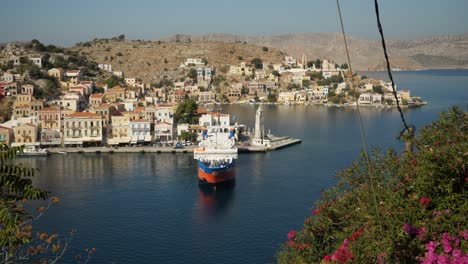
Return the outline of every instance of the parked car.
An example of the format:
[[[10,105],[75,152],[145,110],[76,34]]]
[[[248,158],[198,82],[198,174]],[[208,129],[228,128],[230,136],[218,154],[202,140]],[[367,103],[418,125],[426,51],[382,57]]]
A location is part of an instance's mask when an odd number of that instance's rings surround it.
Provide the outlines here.
[[[179,142],[178,142],[174,145],[174,149],[182,149],[185,147]]]

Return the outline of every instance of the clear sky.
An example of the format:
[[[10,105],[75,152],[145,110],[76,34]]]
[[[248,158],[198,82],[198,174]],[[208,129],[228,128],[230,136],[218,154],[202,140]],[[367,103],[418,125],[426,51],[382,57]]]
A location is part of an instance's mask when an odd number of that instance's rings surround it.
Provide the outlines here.
[[[145,39],[152,40],[179,33],[188,34],[224,33],[259,36],[264,36],[303,32],[339,32],[339,26],[335,0],[189,0],[13,0],[2,0],[0,7],[0,43],[14,41],[27,41],[36,38],[45,43],[65,46],[99,37],[112,37],[124,33],[128,39]],[[468,32],[468,0],[380,0],[381,11],[384,29],[388,38],[397,39],[408,39],[432,35],[461,34]],[[341,0],[342,9],[346,29],[349,34],[370,39],[377,38],[376,22],[374,12],[373,0]]]

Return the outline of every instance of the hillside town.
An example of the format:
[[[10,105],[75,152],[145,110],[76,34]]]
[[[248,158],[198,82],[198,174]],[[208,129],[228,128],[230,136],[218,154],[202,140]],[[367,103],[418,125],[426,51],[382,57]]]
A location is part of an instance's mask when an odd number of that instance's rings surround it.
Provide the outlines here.
[[[126,76],[124,72],[114,70],[115,66],[108,62],[92,62],[82,54],[70,53],[52,45],[46,46],[37,41],[31,41],[31,47],[35,53],[11,52],[10,57],[1,63],[0,80],[0,100],[2,112],[0,119],[0,142],[10,145],[29,145],[46,147],[71,146],[108,146],[152,144],[181,140],[196,139],[186,133],[200,134],[206,125],[205,121],[217,114],[198,109],[199,122],[182,123],[174,117],[179,105],[189,100],[200,105],[216,103],[318,104],[351,106],[360,105],[384,107],[392,107],[397,104],[389,83],[360,76],[349,76],[347,64],[339,65],[328,59],[308,61],[305,55],[300,60],[286,55],[282,63],[271,63],[255,58],[248,62],[239,57],[239,63],[216,68],[203,58],[186,58],[177,69],[184,74],[170,78],[166,75],[149,83],[143,81],[141,76]],[[411,96],[409,90],[399,90],[396,95],[401,105],[408,107],[423,104],[421,98]],[[351,81],[357,89],[350,90]]]

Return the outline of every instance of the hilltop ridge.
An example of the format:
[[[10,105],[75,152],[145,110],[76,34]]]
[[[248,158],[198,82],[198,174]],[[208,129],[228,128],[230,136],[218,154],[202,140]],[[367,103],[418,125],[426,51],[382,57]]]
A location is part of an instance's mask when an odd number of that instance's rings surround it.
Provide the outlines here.
[[[246,36],[218,33],[211,33],[202,35],[190,35],[178,34],[159,39],[160,41],[171,42],[192,42],[197,41],[234,43],[239,42],[262,46],[277,48],[288,54],[300,58],[304,53],[309,59],[322,58],[329,58],[339,63],[345,63],[345,53],[341,33],[301,33],[259,37],[253,36]],[[394,68],[406,69],[410,70],[419,69],[444,68],[468,68],[468,33],[461,35],[451,35],[435,36],[410,40],[388,40],[391,62]],[[384,64],[382,49],[378,40],[369,40],[352,36],[348,36],[351,59],[356,70],[383,70]]]

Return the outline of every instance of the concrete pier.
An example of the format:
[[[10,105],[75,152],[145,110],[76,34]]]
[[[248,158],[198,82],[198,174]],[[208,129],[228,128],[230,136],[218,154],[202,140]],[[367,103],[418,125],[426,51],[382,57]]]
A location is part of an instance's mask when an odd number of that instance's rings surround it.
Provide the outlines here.
[[[271,146],[244,146],[242,145],[238,146],[238,148],[239,153],[262,152],[265,152],[272,151],[280,149],[297,144],[301,144],[303,140],[299,139],[296,139],[287,137],[283,137],[281,138],[276,138],[271,141]]]
[[[77,153],[93,153],[97,154],[104,153],[149,153],[193,153],[193,149],[197,147],[192,145],[193,146],[186,146],[181,149],[175,149],[172,147],[156,147],[152,146],[134,147],[98,147],[76,148],[48,148],[47,151],[51,154],[59,154],[64,152],[68,154]],[[296,139],[286,137],[282,138],[277,138],[273,140],[271,146],[267,146],[263,147],[259,146],[250,146],[238,145],[238,149],[239,153],[243,153],[262,152],[272,151],[287,147],[292,145],[299,144],[303,141],[300,139]]]

